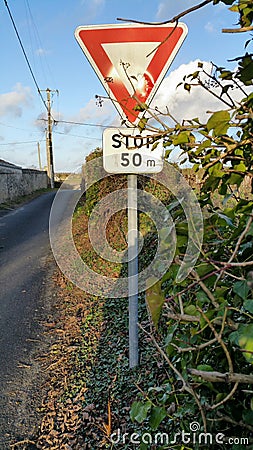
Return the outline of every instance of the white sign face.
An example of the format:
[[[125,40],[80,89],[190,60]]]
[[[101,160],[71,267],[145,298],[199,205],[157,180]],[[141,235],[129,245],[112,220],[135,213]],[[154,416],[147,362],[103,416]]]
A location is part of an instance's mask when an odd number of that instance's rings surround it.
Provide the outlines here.
[[[163,159],[164,153],[163,144],[161,138],[157,143],[157,137],[146,130],[140,132],[139,128],[107,128],[103,134],[103,165],[106,172],[111,173],[125,173],[129,174],[134,173],[157,173],[161,171],[163,167]]]

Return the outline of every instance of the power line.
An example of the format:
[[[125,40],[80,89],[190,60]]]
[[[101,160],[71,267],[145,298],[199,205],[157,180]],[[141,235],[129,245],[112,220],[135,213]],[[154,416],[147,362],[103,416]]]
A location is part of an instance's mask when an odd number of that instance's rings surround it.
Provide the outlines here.
[[[108,128],[108,125],[95,124],[87,123],[83,123],[71,121],[58,120],[56,122],[58,123],[62,123],[78,125],[88,126],[93,127],[97,127]]]
[[[35,143],[36,142],[37,144],[38,140],[32,140],[34,141],[29,141],[17,142],[1,143],[0,142],[0,146],[14,145],[27,144]],[[45,140],[40,140],[40,142],[45,142]]]
[[[87,139],[101,141],[101,138],[98,138],[86,136],[75,135],[67,133],[54,131],[54,134],[59,134],[61,135],[74,137]]]
[[[108,128],[108,125],[97,124],[87,123],[81,122],[83,123],[72,121],[58,120],[54,120],[54,123],[57,125],[59,123],[71,124],[76,125],[86,126],[95,127]],[[37,120],[46,121],[48,120],[44,118],[41,118]]]
[[[24,0],[26,7],[27,14],[27,18],[29,30],[29,35],[33,34],[34,39],[30,36],[31,43],[31,47],[35,53],[35,46],[33,46],[33,42],[34,43],[38,45],[37,54],[40,62],[40,66],[44,76],[47,85],[48,83],[47,79],[48,81],[48,77],[45,69],[47,69],[48,73],[48,74],[53,82],[53,84],[55,84],[55,80],[47,59],[46,56],[47,52],[43,52],[43,44],[40,37],[39,31],[32,13],[31,8],[29,2],[29,0]],[[42,59],[41,55],[41,51],[42,51],[43,57]],[[29,25],[31,22],[31,31]],[[35,61],[34,59],[34,64],[36,67]]]
[[[18,130],[24,131],[28,131],[33,134],[36,133],[41,133],[41,131],[31,131],[30,129],[26,128],[16,127],[12,125],[6,124],[2,122],[0,122],[0,126],[2,126]]]
[[[25,60],[27,64],[33,80],[36,87],[39,95],[47,111],[48,108],[46,103],[40,91],[39,85],[38,84],[31,66],[27,55],[20,36],[13,17],[7,2],[7,0],[4,0],[4,2],[8,12],[10,18],[17,37],[24,56]]]

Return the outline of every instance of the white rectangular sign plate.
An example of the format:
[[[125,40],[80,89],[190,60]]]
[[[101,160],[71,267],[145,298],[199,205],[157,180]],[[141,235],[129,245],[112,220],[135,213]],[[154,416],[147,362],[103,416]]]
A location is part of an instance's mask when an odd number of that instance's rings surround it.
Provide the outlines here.
[[[157,173],[161,171],[163,167],[163,162],[164,150],[162,140],[161,138],[157,145],[156,136],[145,130],[141,132],[138,128],[107,128],[103,133],[103,165],[106,172],[118,174],[123,173],[130,174],[147,173]]]

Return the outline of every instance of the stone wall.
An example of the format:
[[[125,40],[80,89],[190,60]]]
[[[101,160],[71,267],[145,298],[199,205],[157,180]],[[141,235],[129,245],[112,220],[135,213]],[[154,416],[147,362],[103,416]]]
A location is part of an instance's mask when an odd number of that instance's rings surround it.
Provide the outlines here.
[[[47,173],[42,171],[31,169],[24,169],[18,166],[8,163],[4,161],[0,161],[0,204],[8,201],[13,200],[18,197],[26,195],[40,189],[47,188],[48,184],[48,180]]]

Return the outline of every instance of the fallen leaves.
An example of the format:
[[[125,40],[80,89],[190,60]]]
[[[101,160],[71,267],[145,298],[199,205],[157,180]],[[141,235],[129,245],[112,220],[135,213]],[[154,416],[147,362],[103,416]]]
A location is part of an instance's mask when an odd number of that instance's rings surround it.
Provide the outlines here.
[[[55,315],[57,319],[45,323],[45,333],[49,333],[52,344],[48,355],[44,354],[42,358],[44,369],[48,374],[48,378],[46,386],[47,390],[47,394],[41,406],[41,411],[43,415],[40,426],[39,435],[36,444],[38,449],[44,450],[48,449],[53,450],[84,450],[83,441],[81,436],[82,414],[82,403],[84,402],[86,387],[81,385],[77,386],[75,394],[72,398],[67,398],[66,393],[71,393],[75,387],[73,384],[73,374],[79,370],[77,354],[82,336],[81,330],[82,318],[85,315],[84,308],[88,314],[89,309],[85,308],[85,297],[82,291],[75,288],[69,294],[68,283],[59,272],[54,275],[54,280],[60,288],[58,294],[57,310]],[[90,299],[87,299],[88,305],[90,304]]]

